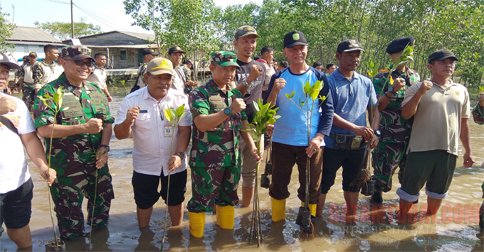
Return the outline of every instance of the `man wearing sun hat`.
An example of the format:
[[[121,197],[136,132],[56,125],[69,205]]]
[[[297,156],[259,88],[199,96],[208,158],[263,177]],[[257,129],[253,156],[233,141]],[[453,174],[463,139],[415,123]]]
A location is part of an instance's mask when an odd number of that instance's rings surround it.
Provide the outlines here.
[[[153,209],[153,205],[159,200],[160,196],[168,203],[168,208],[173,226],[181,226],[183,219],[183,208],[184,194],[186,190],[187,174],[187,159],[185,155],[190,139],[192,120],[187,96],[171,87],[173,79],[175,74],[172,63],[169,59],[158,57],[149,62],[144,76],[147,86],[132,93],[125,97],[120,105],[114,129],[115,136],[119,139],[128,138],[132,132],[134,144],[133,149],[133,175],[132,182],[137,210],[138,224],[140,228],[148,226]],[[164,114],[164,110],[168,108],[176,109],[184,104],[185,114],[175,130]],[[169,194],[167,199],[168,179],[168,173],[170,173],[170,183]],[[174,137],[172,154],[170,158],[172,136]],[[161,191],[157,190],[161,181]]]
[[[39,174],[51,185],[55,178],[56,174],[53,169],[49,169],[44,152],[43,147],[35,131],[35,127],[27,107],[20,99],[0,92],[0,138],[2,142],[0,145],[0,237],[4,230],[2,226],[4,222],[7,229],[8,236],[17,246],[20,250],[32,246],[32,240],[29,225],[32,209],[33,185],[25,154],[24,147],[30,158],[39,169]],[[4,89],[8,84],[10,78],[9,73],[9,69],[16,69],[19,67],[13,58],[3,53],[0,53],[0,90]]]
[[[240,177],[241,159],[239,147],[239,139],[241,135],[251,149],[251,153],[260,161],[257,149],[251,135],[247,132],[242,132],[241,129],[247,129],[247,117],[244,110],[246,106],[239,91],[230,87],[229,83],[233,81],[238,64],[236,63],[237,57],[233,52],[219,51],[211,53],[211,63],[209,67],[213,78],[190,93],[189,99],[191,112],[193,119],[193,126],[192,149],[190,155],[190,163],[192,183],[192,197],[187,206],[190,224],[190,233],[195,237],[202,237],[206,212],[212,212],[214,202],[217,206],[217,224],[224,229],[234,229],[234,207],[238,202],[237,188]]]
[[[57,171],[57,178],[50,189],[55,206],[61,238],[68,240],[74,240],[84,235],[84,216],[82,210],[82,202],[84,196],[88,199],[88,222],[90,224],[95,192],[94,188],[97,181],[97,189],[93,228],[106,228],[109,217],[110,204],[114,196],[109,169],[107,164],[110,141],[114,119],[110,114],[106,98],[98,86],[85,81],[91,73],[94,60],[90,55],[92,50],[84,46],[69,46],[63,48],[61,54],[64,71],[57,79],[47,84],[39,91],[34,107],[34,115],[38,135],[45,138],[47,156],[51,147],[52,147],[51,167]],[[56,109],[56,104],[48,96],[52,97],[60,89],[63,94],[60,112],[56,115],[52,109]],[[52,146],[50,146],[50,138],[53,129]],[[43,97],[45,102],[39,98]]]
[[[402,106],[402,116],[407,119],[413,116],[414,120],[409,142],[407,160],[401,186],[396,192],[400,199],[400,208],[399,222],[415,222],[413,213],[408,213],[414,202],[418,199],[420,190],[426,185],[427,203],[427,215],[435,215],[439,209],[442,201],[447,195],[453,176],[459,153],[459,146],[458,139],[460,139],[464,150],[463,159],[463,166],[467,168],[472,166],[474,162],[470,141],[470,130],[468,120],[471,116],[469,94],[467,90],[463,85],[453,82],[451,78],[454,72],[457,57],[450,51],[446,49],[441,49],[430,54],[427,67],[432,73],[432,77],[428,80],[414,84],[406,91]]]

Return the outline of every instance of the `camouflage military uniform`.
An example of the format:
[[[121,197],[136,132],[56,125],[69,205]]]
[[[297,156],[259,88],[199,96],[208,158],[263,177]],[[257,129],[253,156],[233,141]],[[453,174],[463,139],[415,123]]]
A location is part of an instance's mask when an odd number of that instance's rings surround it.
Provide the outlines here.
[[[50,64],[48,63],[44,60],[43,60],[38,63],[32,66],[32,75],[34,82],[34,88],[40,88],[44,85],[53,80],[57,79],[58,76],[63,72],[63,68],[58,63],[54,61]],[[44,68],[51,68],[45,72]]]
[[[114,197],[110,174],[107,163],[103,168],[97,170],[95,166],[96,160],[96,152],[101,142],[102,132],[95,134],[81,134],[60,138],[54,138],[52,142],[52,152],[51,167],[57,171],[57,178],[50,190],[55,204],[55,210],[57,215],[59,228],[63,239],[73,240],[84,235],[84,218],[81,207],[84,195],[88,200],[88,220],[91,221],[92,207],[94,197],[95,179],[96,169],[98,176],[97,193],[94,211],[94,228],[103,228],[107,226],[111,201]],[[63,87],[64,92],[62,107],[56,119],[56,124],[69,125],[85,124],[90,118],[102,118],[109,128],[115,119],[110,114],[106,99],[99,88],[94,83],[86,83],[81,87],[71,86],[63,73],[58,79],[46,85],[39,91],[38,96],[48,94],[52,96],[59,87]],[[54,123],[54,112],[47,108],[38,97],[35,102],[34,110],[35,126],[38,127]],[[50,146],[50,139],[45,137],[46,150],[48,151]],[[50,106],[54,106],[51,101],[47,101]]]
[[[473,118],[475,122],[476,123],[480,125],[484,125],[484,107],[480,107],[478,102],[472,111]],[[483,199],[484,197],[484,181],[481,187],[483,192]]]
[[[407,68],[405,73],[398,69],[393,72],[392,78],[400,77],[404,78],[406,83],[406,87],[400,90],[393,96],[385,109],[380,114],[380,124],[379,128],[381,133],[379,144],[373,151],[372,159],[374,170],[374,176],[377,180],[377,190],[390,191],[392,187],[392,177],[397,167],[400,167],[399,174],[399,181],[403,173],[403,170],[405,166],[406,158],[405,154],[408,146],[413,118],[408,119],[404,119],[401,114],[401,106],[405,93],[406,88],[419,81],[420,77],[416,71]],[[378,73],[373,80],[375,91],[379,96],[383,95],[391,86],[388,82],[383,89],[388,74],[388,70]]]
[[[27,83],[26,80],[28,77],[26,79],[25,72],[25,68],[31,68],[37,64],[31,65],[27,60],[22,66],[18,68],[15,74],[18,78],[22,78],[24,79],[24,83],[20,83],[20,84],[22,88],[22,92],[23,94],[22,99],[29,109],[31,110],[31,107],[35,98],[33,92],[34,92],[33,83]],[[31,76],[31,77],[33,81],[33,76]]]
[[[212,212],[213,201],[220,206],[235,206],[238,202],[237,189],[240,178],[241,158],[239,150],[239,138],[243,120],[248,120],[244,110],[228,118],[221,124],[215,128],[203,132],[199,131],[195,124],[193,125],[192,148],[190,155],[190,161],[193,195],[187,206],[189,212]],[[221,91],[212,79],[192,92],[189,98],[191,112],[193,118],[202,114],[206,115],[215,113],[229,106],[232,99],[242,97],[241,93],[235,89],[229,90],[225,93]]]

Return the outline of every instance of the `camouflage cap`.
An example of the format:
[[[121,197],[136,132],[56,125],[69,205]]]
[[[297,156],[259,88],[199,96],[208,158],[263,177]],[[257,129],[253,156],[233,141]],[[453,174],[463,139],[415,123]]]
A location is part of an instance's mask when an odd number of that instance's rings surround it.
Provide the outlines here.
[[[32,57],[37,58],[37,56],[36,52],[32,52],[30,53],[29,53],[28,57]]]
[[[159,57],[157,57],[150,61],[147,66],[147,71],[153,75],[169,74],[173,76],[174,74],[173,65],[171,61],[165,58]]]
[[[234,53],[226,51],[216,51],[211,54],[211,59],[219,65],[224,67],[227,66],[239,66],[237,63],[237,57]]]
[[[235,40],[236,40],[241,37],[249,36],[250,35],[254,35],[258,38],[260,38],[260,37],[257,33],[257,32],[253,27],[246,25],[244,26],[242,26],[237,29],[235,35]]]
[[[61,56],[63,58],[69,57],[73,59],[74,60],[79,60],[86,59],[86,58],[94,60],[91,56],[91,49],[85,46],[67,46],[62,49]]]

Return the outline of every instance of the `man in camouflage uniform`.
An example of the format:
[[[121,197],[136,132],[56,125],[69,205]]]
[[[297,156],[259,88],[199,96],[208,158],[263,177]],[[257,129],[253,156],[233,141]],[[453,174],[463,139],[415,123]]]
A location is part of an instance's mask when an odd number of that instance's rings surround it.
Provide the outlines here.
[[[474,122],[480,125],[484,125],[484,92],[481,92],[479,96],[479,101],[476,105],[472,111]],[[484,229],[484,200],[483,202],[480,209],[480,218],[479,225],[481,229]],[[483,199],[484,197],[484,181],[481,187],[483,191]],[[484,161],[481,166],[482,167],[484,168]]]
[[[387,192],[391,190],[392,186],[392,177],[397,167],[400,167],[399,175],[399,179],[401,178],[405,164],[406,159],[405,155],[407,148],[410,135],[413,118],[408,119],[404,119],[401,114],[401,106],[407,87],[415,83],[420,81],[419,74],[405,65],[401,65],[391,74],[394,81],[393,86],[387,80],[389,74],[389,70],[383,70],[374,77],[373,82],[376,93],[379,97],[380,124],[379,128],[381,133],[379,144],[373,151],[372,159],[374,170],[374,176],[377,181],[375,188],[375,192],[370,200],[375,203],[382,203],[382,191]],[[415,41],[412,35],[408,37],[401,37],[394,40],[388,45],[386,51],[394,61],[400,56],[407,45],[413,45]]]
[[[146,73],[147,65],[154,58],[160,54],[156,52],[152,49],[148,48],[142,50],[143,62],[139,68],[137,74],[137,79],[135,83],[130,92],[131,93],[137,90],[146,86],[146,84],[144,78],[144,74]]]
[[[57,47],[52,45],[45,45],[44,48],[45,58],[37,64],[32,66],[32,73],[34,81],[34,85],[33,87],[36,95],[40,89],[46,84],[58,78],[64,70],[61,65],[54,60],[57,60],[59,55]]]
[[[112,178],[109,172],[107,162],[110,141],[114,119],[110,114],[106,99],[97,85],[85,81],[91,72],[93,61],[90,48],[82,46],[70,46],[62,49],[62,65],[65,71],[59,78],[43,87],[38,93],[38,97],[51,96],[60,88],[64,91],[62,106],[57,116],[41,99],[37,98],[35,102],[34,112],[35,124],[38,134],[45,139],[47,154],[50,147],[50,139],[52,129],[56,123],[53,133],[51,167],[57,171],[57,179],[51,188],[51,192],[55,206],[61,238],[69,240],[74,240],[84,235],[84,219],[82,208],[83,197],[88,198],[88,219],[90,223],[94,203],[94,215],[92,227],[97,229],[106,227],[109,216],[110,204],[114,196],[111,182]],[[55,110],[56,106],[50,99],[45,102]]]
[[[37,65],[37,55],[35,52],[31,52],[28,57],[28,61],[26,62],[18,69],[16,74],[19,78],[20,85],[22,86],[22,92],[23,94],[22,99],[30,110],[32,110],[33,101],[35,97],[34,96],[34,85],[33,87],[34,82],[32,68],[36,63]]]
[[[256,147],[251,136],[248,132],[242,132],[241,129],[247,129],[247,116],[244,110],[246,106],[239,91],[228,85],[234,79],[237,65],[235,53],[218,51],[211,54],[212,61],[209,67],[213,78],[195,90],[190,95],[189,100],[193,121],[192,149],[190,155],[190,161],[192,184],[192,197],[188,204],[190,227],[190,233],[195,237],[202,237],[205,218],[205,212],[212,212],[213,201],[217,206],[217,224],[223,229],[233,229],[234,223],[234,207],[238,202],[237,188],[240,177],[241,161],[239,146],[239,135],[241,135],[250,147],[256,159],[260,160]]]

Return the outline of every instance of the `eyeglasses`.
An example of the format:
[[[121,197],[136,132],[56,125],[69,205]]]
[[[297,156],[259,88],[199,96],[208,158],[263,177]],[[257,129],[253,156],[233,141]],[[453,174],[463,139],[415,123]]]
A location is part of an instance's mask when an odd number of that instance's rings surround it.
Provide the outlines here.
[[[92,60],[90,60],[87,62],[81,61],[83,60],[79,60],[65,59],[64,57],[64,60],[72,61],[78,66],[83,67],[81,66],[86,65],[88,67],[92,67],[94,63]]]

